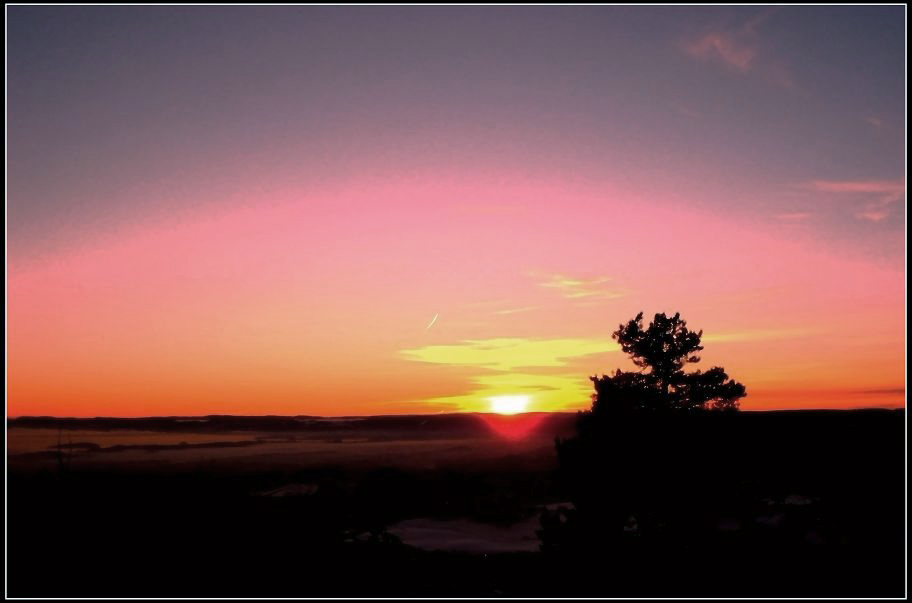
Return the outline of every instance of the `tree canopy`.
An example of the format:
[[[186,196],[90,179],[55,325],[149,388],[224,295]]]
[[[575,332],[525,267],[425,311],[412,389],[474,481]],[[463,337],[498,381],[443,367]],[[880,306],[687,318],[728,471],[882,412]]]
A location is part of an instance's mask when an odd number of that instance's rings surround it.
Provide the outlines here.
[[[624,372],[619,369],[612,375],[591,378],[595,387],[593,398],[593,412],[599,414],[609,412],[643,410],[737,410],[740,399],[747,395],[743,384],[730,379],[722,367],[713,367],[706,371],[684,372],[685,365],[700,362],[702,331],[691,331],[678,312],[670,317],[663,313],[656,315],[647,328],[643,327],[643,313],[639,312],[635,318],[619,326],[612,336],[640,370],[639,372]]]

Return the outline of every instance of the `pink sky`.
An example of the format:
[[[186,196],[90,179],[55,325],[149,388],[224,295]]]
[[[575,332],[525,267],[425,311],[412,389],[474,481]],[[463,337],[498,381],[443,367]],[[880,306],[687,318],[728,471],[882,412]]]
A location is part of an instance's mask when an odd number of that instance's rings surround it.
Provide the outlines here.
[[[593,374],[633,367],[612,342],[611,332],[638,313],[678,312],[705,335],[702,369],[717,363],[748,388],[745,409],[902,406],[905,399],[905,6],[803,7],[357,7],[353,6],[191,7],[14,6],[8,10],[7,415],[379,414],[490,410],[493,399],[527,400],[528,411],[587,408]]]
[[[904,387],[903,270],[856,256],[817,240],[812,233],[778,221],[751,222],[682,206],[652,202],[620,187],[575,183],[566,178],[509,174],[483,179],[438,173],[399,178],[353,180],[335,188],[274,191],[252,199],[151,222],[10,265],[8,303],[8,415],[318,414],[325,415],[489,410],[491,395],[526,394],[532,410],[578,409],[588,406],[589,375],[632,366],[613,345],[610,332],[637,312],[680,311],[691,327],[704,330],[704,368],[717,363],[749,388],[744,409],[903,405]]]

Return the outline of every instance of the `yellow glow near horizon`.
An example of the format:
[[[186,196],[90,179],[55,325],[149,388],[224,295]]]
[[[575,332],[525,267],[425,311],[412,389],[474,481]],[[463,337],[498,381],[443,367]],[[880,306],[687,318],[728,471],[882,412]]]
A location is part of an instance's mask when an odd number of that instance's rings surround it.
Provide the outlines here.
[[[579,337],[557,338],[540,338],[504,337],[478,340],[469,340],[447,345],[432,345],[410,349],[401,350],[401,354],[409,360],[438,364],[475,366],[496,371],[513,371],[519,368],[534,367],[559,367],[568,365],[568,361],[577,358],[619,351],[619,346],[609,338],[591,338]]]
[[[489,397],[491,411],[500,414],[517,414],[526,411],[529,403],[529,396],[525,395],[503,395],[499,396],[493,396]]]

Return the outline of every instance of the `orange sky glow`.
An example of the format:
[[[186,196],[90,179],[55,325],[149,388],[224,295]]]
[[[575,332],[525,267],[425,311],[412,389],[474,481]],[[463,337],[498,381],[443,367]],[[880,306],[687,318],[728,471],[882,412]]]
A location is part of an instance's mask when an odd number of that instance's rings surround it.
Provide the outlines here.
[[[703,368],[717,363],[749,388],[744,409],[880,406],[902,406],[904,395],[903,275],[900,269],[852,257],[792,228],[767,228],[698,211],[647,202],[629,191],[505,176],[494,181],[455,177],[354,182],[337,189],[273,191],[261,201],[132,227],[84,245],[9,265],[8,415],[102,415],[299,414],[338,415],[491,410],[492,396],[526,395],[530,412],[586,408],[592,375],[632,366],[610,337],[611,331],[638,312],[680,311],[691,327],[704,330]],[[587,218],[609,208],[604,220]]]

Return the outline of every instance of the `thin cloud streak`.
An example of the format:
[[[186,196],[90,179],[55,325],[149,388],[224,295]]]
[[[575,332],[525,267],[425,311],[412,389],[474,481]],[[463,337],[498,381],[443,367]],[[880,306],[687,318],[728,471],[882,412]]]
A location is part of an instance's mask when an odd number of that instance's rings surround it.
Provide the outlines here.
[[[817,192],[844,195],[864,196],[870,198],[852,214],[858,219],[874,222],[880,222],[892,215],[894,205],[905,197],[905,183],[900,180],[865,180],[845,181],[815,180],[804,184],[804,188]]]
[[[875,116],[869,116],[864,118],[868,124],[877,129],[881,128],[883,124],[883,120]]]
[[[882,193],[897,197],[901,195],[905,192],[905,184],[901,181],[875,180],[836,181],[828,180],[814,180],[806,183],[806,187],[812,190],[822,192],[845,193]]]
[[[625,296],[627,291],[613,284],[614,279],[608,276],[586,277],[578,277],[559,274],[554,274],[547,277],[545,281],[538,283],[542,287],[558,290],[562,296],[568,299],[593,298],[604,299],[617,299]]]
[[[791,212],[789,213],[780,213],[775,215],[775,218],[781,221],[786,222],[801,222],[806,220],[812,216],[813,214],[809,212]]]
[[[703,343],[726,343],[743,342],[764,341],[801,338],[818,335],[824,332],[818,329],[794,328],[792,329],[768,329],[709,334],[704,335],[702,339]]]
[[[450,411],[477,411],[483,403],[493,397],[507,393],[511,395],[526,395],[529,399],[529,404],[526,410],[530,412],[551,412],[577,408],[587,403],[591,394],[591,385],[587,376],[573,373],[564,374],[499,373],[470,377],[466,392],[432,398],[420,402],[434,406],[443,406]]]
[[[579,338],[538,339],[520,338],[493,338],[481,340],[470,340],[448,345],[435,345],[403,350],[399,353],[408,360],[436,364],[471,366],[498,371],[512,371],[518,368],[567,366],[568,359],[617,351],[619,349],[616,343],[610,340]]]
[[[494,313],[498,315],[508,315],[527,312],[535,310],[540,308],[540,306],[523,306],[525,307],[509,308],[495,311]]]

